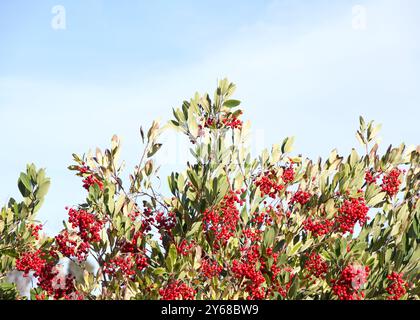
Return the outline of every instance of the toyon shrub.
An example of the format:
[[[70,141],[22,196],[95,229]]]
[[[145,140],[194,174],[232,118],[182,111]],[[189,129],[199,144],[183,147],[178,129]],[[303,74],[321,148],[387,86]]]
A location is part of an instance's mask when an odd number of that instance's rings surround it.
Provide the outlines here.
[[[248,145],[249,123],[243,123],[240,102],[231,98],[236,86],[225,79],[221,81],[213,97],[197,94],[172,112],[174,117],[163,129],[155,121],[146,134],[140,129],[141,138],[145,146],[138,164],[124,181],[119,160],[120,140],[114,135],[109,149],[84,156],[73,155],[74,164],[69,167],[81,180],[80,187],[86,189],[86,201],[66,208],[67,215],[63,230],[52,238],[41,233],[42,224],[34,219],[51,184],[44,171],[30,165],[19,177],[18,186],[23,199],[20,203],[12,198],[0,213],[0,299],[23,299],[13,283],[7,283],[8,274],[14,270],[21,271],[23,277],[31,277],[35,286],[31,290],[30,299],[336,299],[419,299],[420,234],[419,165],[419,147],[391,146],[380,156],[376,139],[379,127],[360,118],[360,127],[356,135],[363,148],[363,154],[358,154],[354,148],[346,158],[333,150],[325,160],[315,161],[292,154],[293,138],[288,138],[253,159]],[[189,138],[193,160],[187,163],[184,171],[172,173],[167,179],[169,194],[164,195],[156,188],[162,183],[158,179],[155,155],[161,147],[160,134],[171,127]]]

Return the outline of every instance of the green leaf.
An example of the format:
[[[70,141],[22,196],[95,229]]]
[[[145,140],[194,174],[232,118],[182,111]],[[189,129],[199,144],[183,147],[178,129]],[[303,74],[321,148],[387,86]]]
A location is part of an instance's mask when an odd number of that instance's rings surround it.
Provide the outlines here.
[[[177,250],[174,244],[171,244],[170,248],[169,249],[168,254],[166,258],[166,264],[169,270],[172,272],[174,268],[176,262],[177,256]]]
[[[360,129],[363,131],[366,129],[366,124],[362,116],[359,116]]]
[[[246,211],[246,206],[244,206],[241,212],[241,218],[244,224],[246,225],[248,223],[249,219],[249,215],[247,209]]]
[[[288,294],[289,297],[292,298],[296,295],[299,285],[299,280],[298,276],[295,276],[292,281],[292,283],[289,289]]]
[[[153,162],[152,160],[148,160],[146,163],[144,169],[145,167],[145,172],[147,176],[150,176],[153,170]]]
[[[274,228],[270,227],[269,229],[265,231],[264,236],[264,245],[266,248],[272,246],[274,242],[275,235],[275,231]]]
[[[164,268],[160,267],[155,269],[154,268],[153,274],[157,276],[161,275],[166,273],[166,270]]]
[[[32,190],[32,186],[28,177],[23,173],[21,173],[18,182],[18,187],[21,193],[24,197],[27,197],[30,193]]]
[[[151,150],[147,153],[147,157],[151,157],[152,156],[161,148],[162,144],[158,143],[157,143],[153,145]]]
[[[386,194],[385,192],[381,192],[379,193],[370,199],[368,200],[367,205],[373,207],[380,203],[382,201],[383,201]]]
[[[36,195],[38,198],[42,198],[47,194],[50,187],[50,180],[47,180],[45,181],[39,185],[38,189],[36,193]]]
[[[282,153],[287,153],[292,151],[293,149],[294,137],[288,137],[283,141],[281,149]]]
[[[303,243],[304,242],[300,241],[297,243],[292,247],[289,246],[288,249],[290,248],[290,251],[289,249],[287,253],[288,256],[292,256],[296,253],[297,253],[300,248],[303,244]]]
[[[0,300],[16,300],[16,299],[19,295],[19,293],[16,287],[16,284],[12,283],[11,283],[4,282],[0,283]]]
[[[359,157],[355,149],[353,148],[351,152],[350,159],[350,161],[349,162],[352,168],[355,167],[356,163],[359,161]]]
[[[227,100],[223,103],[223,107],[224,106],[228,108],[233,108],[239,105],[240,105],[241,102],[238,100],[230,99],[232,100]]]
[[[191,229],[186,235],[187,238],[193,236],[200,230],[202,223],[200,220],[199,222],[195,222],[192,226]]]

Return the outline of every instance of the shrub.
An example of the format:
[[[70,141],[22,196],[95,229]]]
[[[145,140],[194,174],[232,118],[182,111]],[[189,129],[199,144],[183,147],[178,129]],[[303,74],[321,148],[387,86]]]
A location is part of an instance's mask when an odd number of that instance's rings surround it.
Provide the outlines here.
[[[159,183],[155,155],[161,147],[160,134],[167,129],[154,122],[146,134],[140,129],[141,138],[145,146],[139,163],[125,182],[122,177],[122,166],[119,160],[120,140],[114,135],[109,149],[84,156],[73,155],[74,163],[68,168],[80,177],[87,194],[85,202],[66,209],[69,215],[64,228],[55,238],[37,234],[42,225],[34,219],[50,184],[44,170],[37,170],[33,164],[19,177],[18,186],[24,200],[19,203],[12,199],[0,212],[0,298],[21,298],[12,284],[5,282],[9,271],[16,269],[37,280],[37,287],[31,290],[31,297],[38,299],[404,299],[419,299],[418,281],[420,252],[419,245],[419,148],[389,147],[384,155],[379,155],[376,137],[379,127],[372,122],[366,123],[362,117],[356,136],[363,146],[364,154],[360,156],[354,148],[347,157],[340,156],[334,149],[326,160],[315,161],[291,154],[293,142],[292,136],[253,159],[248,145],[249,123],[243,123],[240,102],[231,98],[236,86],[225,79],[221,81],[213,97],[197,94],[189,101],[184,101],[181,108],[173,110],[174,117],[168,125],[189,138],[194,161],[188,162],[183,172],[174,172],[168,178],[170,197],[163,196],[156,187]],[[67,259],[81,270],[81,276],[63,272],[62,263]],[[96,268],[87,268],[87,258],[95,260]]]

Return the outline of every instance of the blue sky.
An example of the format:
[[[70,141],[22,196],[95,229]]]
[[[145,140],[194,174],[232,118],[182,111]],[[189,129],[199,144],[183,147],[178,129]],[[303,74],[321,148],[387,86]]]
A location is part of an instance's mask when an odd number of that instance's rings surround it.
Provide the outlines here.
[[[0,1],[0,94],[1,166],[0,204],[18,193],[16,182],[19,173],[29,161],[46,168],[53,185],[39,216],[49,233],[58,232],[65,215],[64,207],[83,201],[84,195],[80,180],[67,170],[73,152],[82,153],[97,146],[106,148],[114,132],[123,139],[123,157],[127,163],[127,174],[137,160],[141,148],[138,132],[139,125],[148,126],[155,117],[166,121],[171,114],[171,109],[196,92],[214,91],[217,79],[227,76],[238,85],[237,97],[242,100],[246,118],[251,119],[255,137],[254,142],[256,151],[280,141],[286,136],[296,135],[296,151],[310,157],[325,156],[336,146],[340,153],[347,153],[357,142],[354,135],[360,114],[382,123],[383,146],[403,142],[417,145],[419,136],[420,74],[420,3],[415,0],[324,1],[243,1],[110,1],[88,0],[48,1]],[[162,151],[165,162],[162,169],[163,176],[179,166],[185,155],[179,151],[185,142],[170,135],[165,137],[168,147]],[[66,27],[63,31],[51,28],[52,8],[55,4],[65,6]],[[353,28],[355,4],[366,8],[366,29]]]

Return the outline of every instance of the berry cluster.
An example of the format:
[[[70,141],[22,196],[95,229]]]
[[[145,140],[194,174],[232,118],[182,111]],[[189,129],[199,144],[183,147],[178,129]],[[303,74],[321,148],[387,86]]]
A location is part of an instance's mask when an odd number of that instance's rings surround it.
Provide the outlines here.
[[[258,229],[248,228],[244,228],[246,229],[243,229],[242,233],[245,238],[245,239],[249,239],[251,243],[254,243],[260,240],[261,236],[261,235],[263,232],[262,230]]]
[[[34,252],[28,252],[24,253],[17,259],[16,260],[16,269],[19,271],[23,271],[24,275],[24,276],[28,276],[29,272],[34,271],[35,276],[40,274],[46,263],[46,261],[40,256],[44,256],[43,255],[40,250],[38,250]]]
[[[89,190],[90,187],[94,185],[98,185],[99,189],[102,190],[103,190],[103,182],[93,175],[91,175],[82,180],[83,184],[83,187],[87,190]]]
[[[83,209],[77,210],[70,208],[68,212],[69,216],[69,222],[74,229],[78,229],[77,235],[85,242],[98,242],[101,240],[100,233],[103,226],[103,222],[97,218],[94,214],[89,213]]]
[[[149,233],[154,225],[155,224],[155,220],[154,213],[151,208],[145,208],[141,217],[141,231],[145,234]],[[162,212],[158,212],[157,215],[159,215],[163,216],[164,213]],[[130,217],[133,221],[133,215],[131,213]],[[134,219],[135,220],[138,217],[134,218]]]
[[[237,196],[245,190],[235,191],[237,192],[231,191],[226,194],[220,204],[215,209],[206,209],[203,215],[203,228],[204,232],[213,232],[215,236],[215,242],[214,246],[217,250],[220,244],[225,244],[235,233],[240,216],[239,211],[235,204],[244,205],[244,200],[242,200]]]
[[[407,282],[402,279],[403,274],[401,273],[393,272],[387,276],[388,281],[389,279],[389,283],[386,289],[389,295],[388,300],[398,300],[407,293]]]
[[[357,222],[362,226],[365,224],[368,218],[367,215],[369,208],[366,206],[364,198],[360,197],[358,198],[354,198],[346,199],[338,211],[339,213],[336,219],[337,223],[339,224],[339,228],[342,233],[350,232],[352,235],[354,227]]]
[[[225,126],[225,127],[235,129],[241,129],[243,124],[241,120],[235,117],[234,117],[230,119],[223,119],[222,122]]]
[[[140,252],[140,248],[138,247],[139,241],[139,239],[141,239],[143,235],[142,231],[140,230],[136,232],[135,233],[133,228],[132,232],[134,232],[133,236],[131,241],[123,240],[121,246],[120,244],[121,249],[120,249],[122,253],[136,253]]]
[[[108,262],[104,264],[104,273],[108,274],[112,276],[116,276],[117,274],[121,274],[126,277],[131,278],[135,275],[137,271],[141,271],[145,269],[148,265],[148,260],[146,256],[141,252],[135,253],[122,254],[112,259]]]
[[[266,195],[274,199],[278,193],[282,191],[284,189],[284,185],[278,183],[277,180],[275,173],[268,171],[267,170],[255,183],[255,184],[260,190],[263,197]]]
[[[376,184],[376,182],[378,178],[378,176],[373,173],[372,172],[371,170],[367,170],[365,173],[365,180],[367,184]]]
[[[134,269],[134,264],[130,255],[120,255],[115,258],[110,260],[108,263],[104,263],[104,273],[114,276],[119,272],[124,275],[130,277],[134,275],[136,273]]]
[[[182,255],[185,256],[189,255],[192,251],[192,249],[195,245],[195,241],[191,241],[189,244],[187,241],[188,240],[183,239],[180,244],[176,246],[177,252]]]
[[[78,168],[80,176],[86,176],[83,180],[83,187],[87,190],[89,190],[90,187],[96,184],[101,189],[99,190],[103,190],[103,182],[95,176],[95,175],[89,167],[90,166],[85,166],[83,163],[83,166]]]
[[[290,201],[290,204],[293,204],[298,203],[302,205],[306,204],[310,200],[311,196],[311,194],[307,192],[299,190],[295,193],[294,193]]]
[[[43,229],[43,226],[40,224],[36,225],[32,224],[29,225],[29,229],[30,231],[32,236],[37,240],[39,240],[39,231]]]
[[[273,222],[271,217],[270,214],[273,210],[273,207],[270,205],[268,205],[264,210],[260,212],[257,209],[253,215],[252,219],[250,221],[251,224],[262,225],[271,225],[272,223]],[[264,202],[265,206],[267,204],[265,200]]]
[[[80,293],[78,293],[74,285],[74,277],[71,275],[67,275],[63,273],[63,265],[55,265],[52,263],[47,263],[39,276],[38,281],[38,286],[46,292],[48,296],[52,296],[54,299],[79,300],[84,298]]]
[[[219,276],[223,269],[223,267],[219,265],[217,261],[212,261],[209,259],[203,259],[201,263],[201,273],[205,278],[209,278],[209,279],[216,276]]]
[[[258,299],[267,299],[277,293],[284,297],[286,297],[294,276],[292,268],[286,267],[283,269],[278,266],[279,253],[274,253],[272,248],[267,248],[265,256],[262,253],[261,247],[259,243],[241,247],[241,259],[233,261],[231,269],[236,278],[245,283],[245,290],[248,294],[247,299],[251,300]],[[286,271],[289,275],[289,279],[283,287],[279,276],[282,271]],[[266,278],[271,279],[271,284],[267,286]]]
[[[325,277],[328,271],[328,265],[320,255],[314,252],[309,256],[307,261],[305,263],[305,269],[309,272],[310,276],[314,276],[317,278],[325,279]]]
[[[363,285],[367,282],[367,280],[369,273],[369,267],[365,267],[358,265],[347,265],[342,271],[339,279],[335,279],[331,280],[332,288],[335,295],[337,295],[340,300],[359,300],[364,298],[364,292],[361,290]]]
[[[176,225],[176,219],[175,212],[166,213],[162,211],[154,211],[150,208],[144,208],[142,213],[137,210],[133,210],[129,215],[130,219],[134,222],[140,218],[139,221],[141,221],[141,234],[149,234],[154,226],[158,231],[167,233],[170,235],[172,234],[171,229]]]
[[[245,291],[249,294],[248,299],[264,299],[266,295],[265,289],[261,285],[266,282],[261,269],[262,268],[257,266],[260,260],[260,256],[259,251],[260,249],[258,245],[252,245],[248,248],[242,249],[243,253],[243,258],[239,261],[234,259],[231,269],[237,279],[246,279],[246,284]]]
[[[334,221],[327,219],[322,219],[315,221],[310,217],[303,222],[303,228],[307,231],[311,232],[313,236],[318,237],[318,236],[322,236],[330,232],[331,232],[332,228],[334,225]]]
[[[87,260],[88,253],[90,246],[89,242],[81,241],[79,237],[74,233],[70,235],[68,231],[64,230],[59,234],[55,238],[55,242],[57,246],[57,250],[65,256],[70,258],[74,257],[80,262]]]
[[[239,119],[237,115],[233,115],[229,113],[229,114],[223,116],[224,118],[220,120],[212,118],[213,117],[205,117],[205,119],[201,119],[202,122],[204,120],[204,127],[207,128],[219,128],[223,127],[235,129],[241,129],[243,125],[243,122]],[[199,125],[199,128],[202,129],[202,125]],[[242,114],[241,110],[238,115]]]
[[[176,217],[175,212],[169,212],[166,216],[164,212],[158,212],[156,215],[155,219],[156,223],[156,226],[158,230],[168,232],[166,233],[171,234],[171,230],[175,227],[176,221]]]
[[[286,184],[293,182],[295,177],[295,172],[293,166],[293,162],[291,162],[290,166],[286,167],[283,172],[282,177],[283,182]]]
[[[279,253],[274,253],[272,248],[267,248],[266,251],[267,257],[272,259],[273,262],[270,269],[271,275],[271,280],[272,284],[271,287],[267,288],[267,297],[274,294],[276,292],[280,294],[285,299],[289,290],[295,275],[290,267],[284,267],[283,269],[278,266],[278,259]],[[289,279],[283,287],[279,276],[282,270],[289,274]],[[260,261],[262,266],[266,266],[266,261]]]
[[[399,168],[394,168],[388,173],[383,176],[381,185],[382,191],[384,191],[391,197],[395,196],[398,193],[399,189],[401,183],[400,176],[402,172]]]
[[[38,251],[23,253],[16,261],[16,269],[24,272],[24,276],[27,276],[32,270],[34,275],[38,280],[37,285],[46,293],[41,296],[45,299],[48,295],[56,299],[83,299],[83,296],[76,291],[74,284],[74,276],[63,274],[62,265],[57,264],[53,261],[57,259],[56,253],[51,251],[49,256],[39,250]]]
[[[209,117],[210,118],[206,118],[204,125],[207,128],[213,127],[215,124],[216,123],[214,119]]]
[[[284,287],[278,286],[277,289],[278,293],[284,298],[286,298],[287,295],[292,283],[295,276],[295,275],[291,270],[287,269],[285,271],[289,272],[289,280],[285,285]]]
[[[160,289],[159,292],[160,295],[162,300],[193,300],[195,299],[196,291],[183,282],[178,280],[174,280],[165,287]]]

